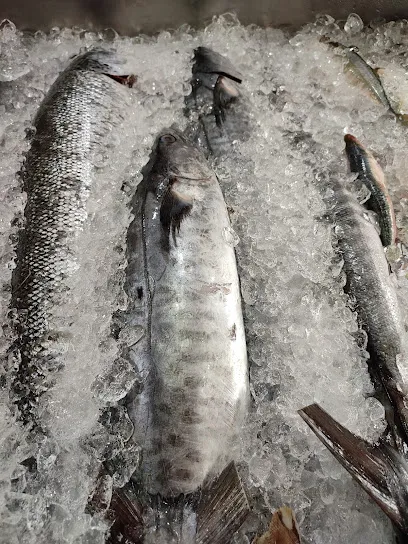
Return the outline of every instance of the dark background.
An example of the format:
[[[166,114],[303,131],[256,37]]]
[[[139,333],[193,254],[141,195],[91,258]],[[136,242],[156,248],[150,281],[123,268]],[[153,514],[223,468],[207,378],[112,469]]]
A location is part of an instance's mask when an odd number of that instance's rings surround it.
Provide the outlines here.
[[[79,26],[83,28],[101,29],[112,27],[121,34],[132,35],[140,32],[151,33],[164,29],[175,28],[184,23],[197,27],[201,27],[210,21],[212,16],[228,12],[235,12],[243,24],[255,23],[262,26],[288,26],[296,28],[309,21],[313,21],[316,15],[322,13],[330,14],[337,19],[345,19],[350,12],[357,12],[365,22],[382,17],[386,19],[403,18],[408,17],[408,0],[243,0],[0,0],[0,20],[7,18],[14,22],[19,28],[29,30],[47,30],[56,26]]]

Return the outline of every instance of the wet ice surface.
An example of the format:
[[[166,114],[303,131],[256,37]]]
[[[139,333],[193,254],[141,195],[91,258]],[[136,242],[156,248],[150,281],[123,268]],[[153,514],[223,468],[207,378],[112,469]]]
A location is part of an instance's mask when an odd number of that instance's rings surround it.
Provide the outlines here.
[[[382,406],[365,396],[371,392],[364,354],[356,343],[357,323],[343,292],[342,264],[334,252],[332,228],[324,219],[325,208],[320,193],[323,175],[347,173],[343,134],[350,131],[375,153],[387,175],[400,229],[408,228],[408,194],[405,182],[408,166],[406,148],[407,129],[344,71],[345,59],[319,40],[322,34],[346,45],[357,45],[364,59],[383,69],[384,83],[402,109],[407,108],[408,25],[404,22],[373,25],[364,29],[355,17],[345,27],[326,16],[290,37],[279,30],[241,27],[232,17],[224,17],[197,33],[184,28],[152,38],[119,38],[111,30],[99,35],[75,30],[55,30],[49,34],[23,35],[6,23],[0,30],[0,183],[1,273],[0,308],[3,327],[0,348],[3,359],[13,338],[9,319],[10,281],[16,232],[14,219],[22,214],[24,198],[16,175],[28,145],[23,135],[48,87],[79,48],[102,44],[115,47],[130,63],[139,80],[130,94],[131,109],[121,137],[129,143],[108,165],[101,155],[98,191],[91,193],[78,286],[72,312],[81,304],[81,292],[88,297],[75,328],[74,344],[67,356],[68,370],[60,374],[49,398],[54,409],[43,414],[54,434],[37,455],[39,471],[34,480],[20,462],[28,457],[32,448],[11,414],[6,387],[1,391],[0,474],[1,538],[8,543],[60,542],[103,543],[104,524],[82,512],[101,458],[120,454],[129,469],[137,463],[138,449],[122,448],[132,429],[122,408],[103,413],[104,426],[97,421],[103,406],[115,406],[136,377],[117,357],[118,348],[110,335],[111,315],[124,305],[122,287],[124,232],[130,218],[126,204],[140,178],[140,168],[146,163],[155,134],[174,122],[184,129],[184,97],[189,91],[192,51],[196,45],[206,45],[229,57],[245,78],[242,88],[254,121],[254,135],[227,156],[213,163],[229,206],[233,209],[232,222],[240,241],[236,248],[241,278],[250,365],[252,405],[240,446],[240,469],[254,510],[234,542],[249,543],[255,532],[264,529],[271,511],[286,503],[295,509],[305,543],[393,542],[389,522],[317,440],[297,414],[298,409],[316,400],[336,419],[364,437],[375,440],[383,429]],[[408,280],[403,275],[395,280],[405,319],[408,308]],[[127,477],[124,470],[115,480],[120,486]]]

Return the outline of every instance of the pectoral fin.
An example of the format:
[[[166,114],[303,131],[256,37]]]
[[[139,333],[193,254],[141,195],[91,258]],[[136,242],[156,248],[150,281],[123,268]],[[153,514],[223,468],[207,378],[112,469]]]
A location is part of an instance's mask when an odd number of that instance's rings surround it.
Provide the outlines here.
[[[208,486],[203,489],[197,512],[197,523],[196,544],[230,544],[234,534],[243,523],[250,510],[246,494],[237,471],[235,463],[231,462],[224,470],[217,479]]]
[[[193,201],[187,196],[181,194],[171,185],[165,195],[160,210],[160,222],[166,234],[167,240],[171,233],[173,240],[176,246],[176,234],[178,234],[180,230],[180,226],[183,220],[190,214],[193,207]]]

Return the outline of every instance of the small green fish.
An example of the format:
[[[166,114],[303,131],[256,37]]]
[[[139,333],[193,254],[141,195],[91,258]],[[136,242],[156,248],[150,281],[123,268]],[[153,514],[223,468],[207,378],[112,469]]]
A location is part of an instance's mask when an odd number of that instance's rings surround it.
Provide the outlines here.
[[[374,211],[378,216],[381,230],[381,239],[384,246],[389,246],[395,242],[397,234],[397,229],[395,215],[392,201],[387,188],[384,174],[380,166],[370,151],[365,148],[352,134],[347,134],[343,137],[346,144],[346,151],[350,166],[351,172],[358,173],[358,177],[370,191],[371,195],[366,205],[370,209]]]

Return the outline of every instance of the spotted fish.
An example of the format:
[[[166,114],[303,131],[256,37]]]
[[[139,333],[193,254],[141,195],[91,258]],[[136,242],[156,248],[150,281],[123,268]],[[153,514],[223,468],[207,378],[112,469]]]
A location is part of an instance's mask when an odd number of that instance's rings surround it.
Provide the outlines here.
[[[227,210],[217,179],[200,151],[175,130],[168,130],[160,135],[133,201],[134,220],[128,232],[128,264],[126,288],[129,306],[123,321],[127,327],[144,327],[145,333],[136,343],[128,347],[127,356],[137,368],[143,380],[142,390],[130,395],[128,408],[135,430],[133,438],[144,450],[141,471],[133,477],[144,494],[143,501],[161,515],[154,520],[144,520],[144,542],[227,543],[248,512],[248,505],[231,454],[231,447],[245,417],[248,399],[248,369],[239,284],[231,229]],[[119,509],[117,523],[123,522],[124,507]]]

